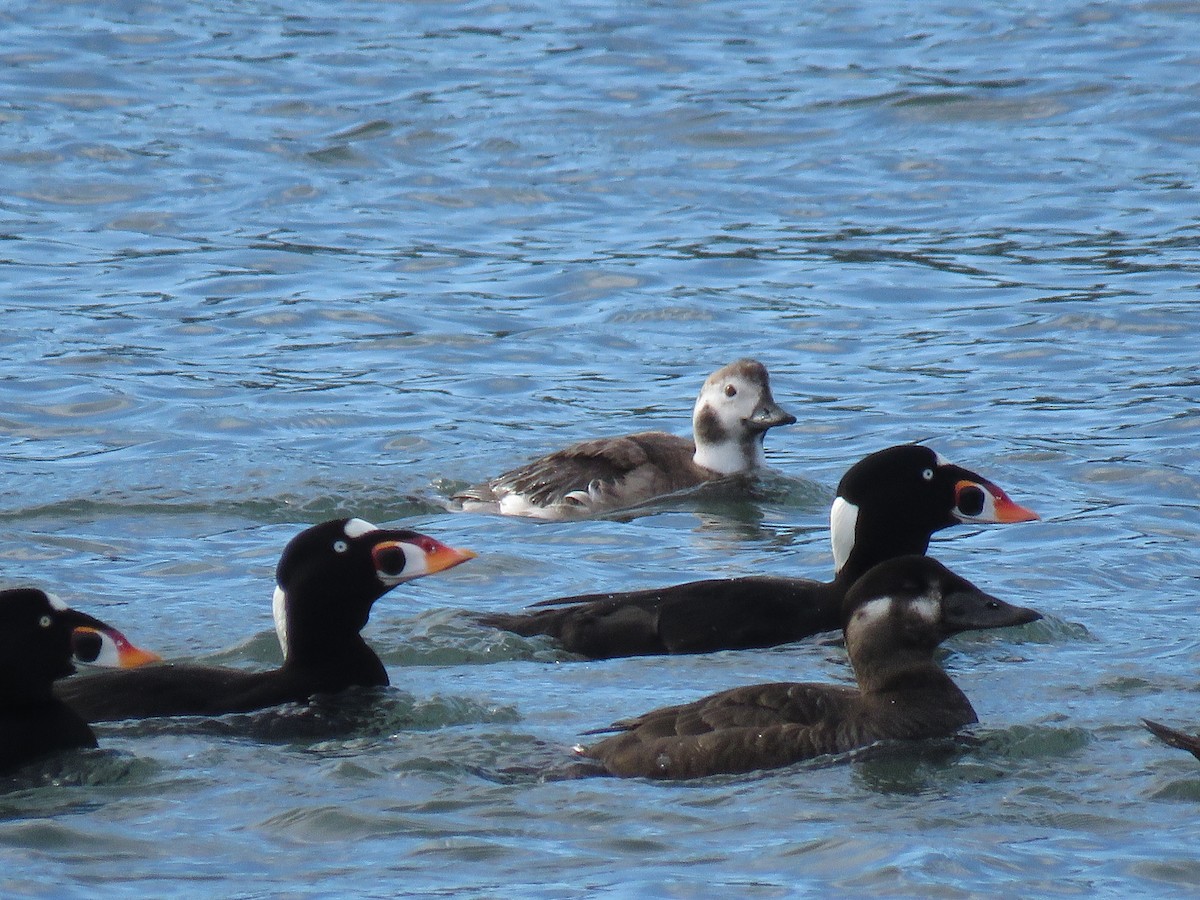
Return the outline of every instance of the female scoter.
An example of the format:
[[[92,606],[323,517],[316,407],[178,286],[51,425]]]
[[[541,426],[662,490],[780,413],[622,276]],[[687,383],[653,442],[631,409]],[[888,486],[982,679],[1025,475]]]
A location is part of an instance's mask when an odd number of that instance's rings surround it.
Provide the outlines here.
[[[763,443],[766,430],[797,421],[774,402],[766,368],[756,360],[741,359],[712,373],[703,385],[693,410],[693,440],[663,432],[644,432],[625,436],[584,441],[543,457],[451,497],[455,509],[555,520],[580,518],[634,506],[671,493],[765,465]]]
[[[688,704],[660,709],[612,726],[621,732],[589,747],[575,747],[576,753],[598,761],[605,773],[619,776],[682,779],[774,768],[826,754],[841,753],[887,739],[911,740],[947,737],[978,719],[968,699],[933,658],[938,643],[961,631],[1021,625],[1042,618],[1035,610],[1013,606],[985,593],[928,556],[904,556],[877,565],[855,583],[845,597],[845,639],[858,687],[804,683],[779,683],[748,686],[725,691]]]
[[[382,686],[390,683],[383,664],[360,635],[375,601],[400,583],[447,569],[476,556],[470,551],[454,549],[415,531],[380,529],[358,518],[332,520],[305,530],[288,543],[277,566],[274,605],[276,627],[285,660],[280,668],[265,672],[189,664],[169,664],[124,671],[109,671],[67,680],[56,685],[58,695],[89,722],[180,715],[214,715],[255,710],[357,686]]]
[[[836,573],[831,583],[789,577],[759,576],[697,581],[661,588],[615,593],[598,593],[543,601],[520,613],[494,613],[475,616],[475,621],[527,636],[545,634],[556,638],[566,650],[594,659],[672,653],[692,653],[774,646],[840,627],[841,602],[853,583],[876,563],[905,554],[924,554],[933,533],[957,523],[1009,523],[1037,519],[1037,514],[1011,501],[1001,488],[972,471],[953,465],[928,447],[903,444],[872,453],[851,467],[842,478],[830,513],[831,537]]]
[[[69,608],[37,589],[20,588],[0,591],[0,771],[11,770],[53,752],[75,748],[96,747],[96,738],[83,719],[52,694],[52,682],[73,673],[72,656],[97,664],[136,665],[154,657],[132,646],[119,631],[92,617]]]
[[[1170,746],[1188,751],[1198,759],[1200,759],[1200,736],[1195,736],[1148,719],[1142,719],[1143,725],[1156,736]]]

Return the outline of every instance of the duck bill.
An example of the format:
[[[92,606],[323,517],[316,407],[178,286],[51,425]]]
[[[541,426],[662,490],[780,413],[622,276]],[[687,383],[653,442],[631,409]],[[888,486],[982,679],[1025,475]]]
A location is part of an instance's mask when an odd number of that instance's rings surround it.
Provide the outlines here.
[[[1040,518],[1037,513],[1012,501],[1001,488],[985,479],[962,479],[956,483],[954,516],[962,522],[995,523],[1014,523],[1038,520]]]
[[[478,556],[476,552],[465,549],[451,547],[436,541],[432,541],[436,546],[431,550],[426,550],[426,566],[428,574],[432,574],[452,568]]]
[[[978,589],[952,591],[942,599],[943,618],[941,623],[948,633],[953,634],[964,631],[990,629],[1023,625],[1043,618],[1042,614],[1033,609],[1010,604]]]
[[[61,613],[72,628],[71,643],[73,656],[76,661],[93,666],[109,668],[134,668],[163,661],[159,654],[138,647],[128,640],[122,632],[91,616],[72,610],[66,610]]]
[[[793,424],[797,421],[796,417],[786,412],[772,399],[768,397],[759,404],[749,418],[744,421],[752,429],[764,431],[772,427]]]
[[[474,558],[478,555],[473,551],[451,547],[435,539],[419,533],[408,532],[403,539],[382,540],[374,545],[371,551],[378,577],[382,583],[389,586],[444,571]]]

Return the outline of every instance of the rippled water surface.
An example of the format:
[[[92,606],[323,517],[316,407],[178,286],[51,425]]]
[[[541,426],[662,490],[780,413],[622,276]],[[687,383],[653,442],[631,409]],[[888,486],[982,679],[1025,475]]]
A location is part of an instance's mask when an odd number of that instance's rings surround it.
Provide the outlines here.
[[[266,667],[279,659],[270,616],[273,563],[302,526],[341,513],[416,527],[482,554],[468,566],[400,588],[377,605],[367,635],[387,663],[394,687],[327,705],[222,719],[109,724],[98,729],[102,749],[49,761],[0,788],[0,894],[56,896],[671,896],[1168,894],[1196,889],[1200,763],[1143,732],[1140,716],[1200,727],[1198,533],[1200,4],[888,4],[654,3],[60,2],[6,4],[0,53],[0,558],[4,582],[49,588],[167,655]],[[842,470],[870,450],[916,438],[994,479],[1045,518],[1024,526],[944,531],[932,551],[982,587],[1047,614],[1036,626],[955,638],[943,659],[981,716],[972,747],[889,748],[763,774],[686,783],[544,779],[585,731],[639,711],[756,680],[847,680],[843,650],[826,637],[768,651],[589,663],[463,622],[462,610],[510,609],[544,597],[755,572],[828,575],[827,506]],[[772,467],[748,501],[719,491],[670,501],[631,521],[540,524],[442,512],[448,491],[574,439],[657,427],[686,433],[694,395],[708,371],[746,354],[770,366],[776,398],[800,420],[767,436]]]

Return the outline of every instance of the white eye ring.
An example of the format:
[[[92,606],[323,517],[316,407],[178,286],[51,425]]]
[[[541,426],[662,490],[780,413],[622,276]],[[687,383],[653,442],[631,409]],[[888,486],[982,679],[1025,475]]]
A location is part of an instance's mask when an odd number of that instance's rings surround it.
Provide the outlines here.
[[[922,472],[922,476],[924,480],[929,481],[933,480],[935,474],[933,468],[927,468]]]
[[[39,626],[42,628],[47,628],[51,627],[52,623],[52,618],[48,615],[43,615],[39,620]]]
[[[348,546],[347,542],[340,540],[333,543],[333,549],[338,553],[344,553],[348,550]]]

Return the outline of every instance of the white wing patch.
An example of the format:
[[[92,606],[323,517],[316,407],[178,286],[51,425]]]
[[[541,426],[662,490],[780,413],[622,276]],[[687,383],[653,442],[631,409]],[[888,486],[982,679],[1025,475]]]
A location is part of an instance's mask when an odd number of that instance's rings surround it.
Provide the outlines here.
[[[286,601],[286,594],[281,587],[277,586],[274,591],[272,608],[277,635],[285,661],[288,655],[288,627]]]
[[[352,539],[360,537],[370,532],[378,530],[378,527],[360,518],[352,518],[347,521],[344,527],[344,532],[347,537]]]
[[[840,572],[854,548],[857,518],[859,513],[858,506],[839,496],[833,502],[830,513],[830,535],[832,550],[835,562],[835,572]]]

